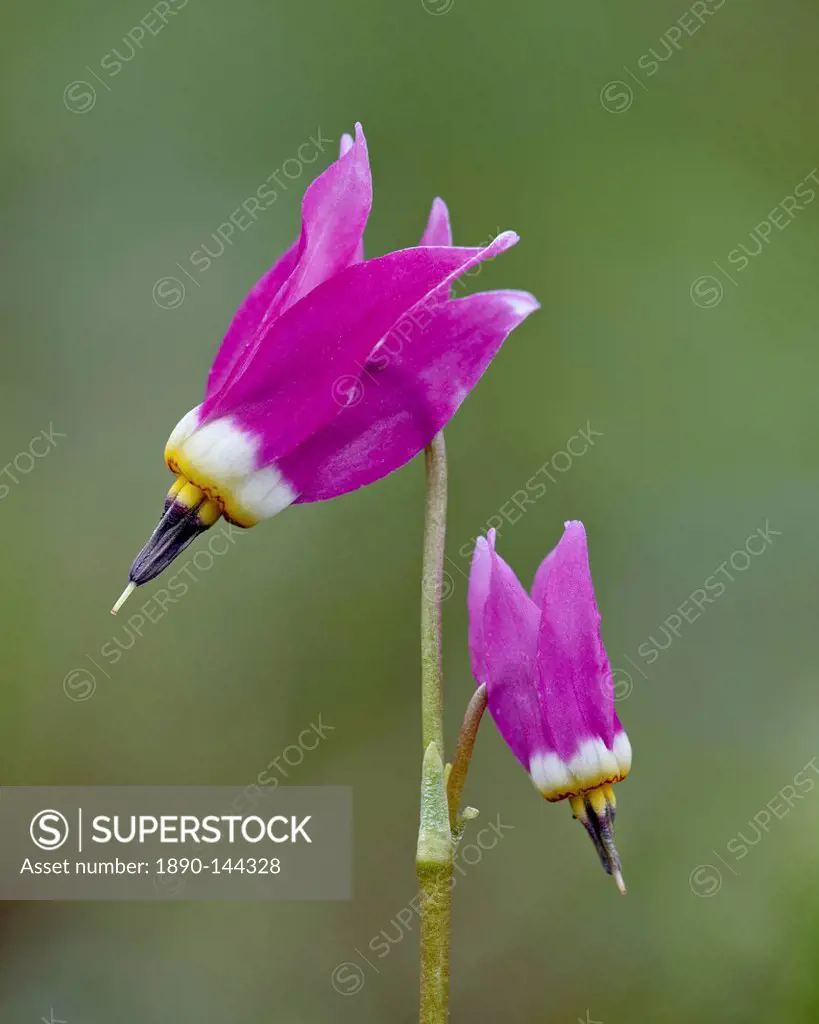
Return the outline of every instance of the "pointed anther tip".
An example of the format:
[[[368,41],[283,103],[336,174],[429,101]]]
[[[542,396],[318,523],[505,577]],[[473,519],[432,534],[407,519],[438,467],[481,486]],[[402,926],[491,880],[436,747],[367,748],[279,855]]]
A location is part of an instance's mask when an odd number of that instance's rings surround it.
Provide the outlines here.
[[[111,615],[116,616],[118,612],[136,588],[137,584],[130,580],[127,586],[114,605],[111,610]]]
[[[626,896],[627,890],[621,871],[618,868],[613,871],[613,876],[621,895]]]

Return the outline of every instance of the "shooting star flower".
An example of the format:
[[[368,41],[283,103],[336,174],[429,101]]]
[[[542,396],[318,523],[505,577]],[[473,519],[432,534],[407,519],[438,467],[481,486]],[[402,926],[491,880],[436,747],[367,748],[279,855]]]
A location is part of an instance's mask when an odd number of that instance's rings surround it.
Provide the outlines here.
[[[495,549],[495,530],[477,541],[470,575],[468,601],[472,671],[478,683],[487,683],[488,707],[506,743],[530,775],[535,786],[548,801],[569,800],[574,816],[586,827],[606,872],[613,875],[621,892],[626,892],[613,833],[616,803],[612,786],[627,776],[631,765],[631,746],[616,713],[611,669],[600,633],[600,617],[594,593],[583,523],[567,522],[562,539],[537,570],[530,596]]]
[[[480,248],[453,247],[446,205],[436,199],[420,246],[364,261],[362,240],[371,205],[372,187],[366,142],[359,124],[354,138],[343,137],[340,157],[309,186],[303,199],[301,236],[256,284],[236,313],[210,370],[204,401],[185,415],[172,432],[164,456],[176,479],[167,496],[162,518],[130,569],[128,586],[112,610],[115,614],[133,590],[157,576],[201,533],[221,517],[248,528],[294,504],[330,499],[377,481],[414,458],[446,424],[478,381],[510,331],[539,306],[529,293],[499,290],[451,300],[451,284],[471,268],[500,254],[518,241],[516,233],[506,232]],[[399,344],[386,344],[398,332]]]

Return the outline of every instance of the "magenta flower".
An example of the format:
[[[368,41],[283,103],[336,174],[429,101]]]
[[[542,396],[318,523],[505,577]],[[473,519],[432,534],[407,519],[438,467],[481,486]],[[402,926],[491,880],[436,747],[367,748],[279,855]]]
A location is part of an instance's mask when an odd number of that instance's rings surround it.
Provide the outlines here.
[[[420,246],[364,261],[362,240],[372,201],[372,185],[365,137],[359,124],[354,138],[343,137],[340,157],[309,186],[303,199],[301,236],[256,284],[236,313],[211,368],[203,402],[186,414],[172,432],[165,451],[165,461],[177,478],[168,495],[162,519],[130,570],[129,585],[114,612],[133,589],[158,575],[198,535],[221,517],[248,528],[294,504],[334,498],[380,479],[410,461],[445,426],[477,382],[511,330],[539,306],[525,291],[495,291],[451,300],[450,286],[461,274],[515,245],[519,236],[508,231],[481,248],[453,248],[447,208],[439,198],[434,204]]]
[[[591,578],[585,530],[581,522],[566,522],[563,538],[537,570],[530,597],[511,569],[495,551],[495,530],[477,541],[470,575],[468,601],[472,670],[477,682],[487,684],[488,707],[501,733],[544,797],[551,802],[568,798],[574,815],[582,822],[593,841],[605,870],[614,876],[621,891],[625,892],[613,831],[616,804],[612,786],[629,774],[632,748],[615,711],[611,670],[600,632],[600,619]]]

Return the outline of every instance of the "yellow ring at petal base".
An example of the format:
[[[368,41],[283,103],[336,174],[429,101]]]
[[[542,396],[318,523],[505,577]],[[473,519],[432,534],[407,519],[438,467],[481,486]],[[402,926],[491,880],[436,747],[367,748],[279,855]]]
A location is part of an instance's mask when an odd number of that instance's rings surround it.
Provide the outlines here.
[[[198,487],[179,475],[170,489],[166,498],[166,510],[172,505],[182,505],[191,510],[196,509],[196,516],[201,525],[207,528],[215,524],[223,514],[220,505],[210,498]]]
[[[165,460],[170,470],[186,481],[179,490],[184,493],[184,484],[193,485],[211,500],[217,504],[223,516],[230,522],[245,529],[257,525],[259,519],[253,516],[247,509],[240,505],[226,489],[203,475],[176,449],[167,448],[165,452]]]

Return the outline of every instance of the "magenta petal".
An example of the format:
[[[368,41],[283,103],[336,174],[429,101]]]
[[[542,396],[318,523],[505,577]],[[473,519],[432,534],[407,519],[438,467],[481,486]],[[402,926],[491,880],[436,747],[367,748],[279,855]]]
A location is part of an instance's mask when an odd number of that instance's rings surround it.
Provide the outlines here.
[[[485,607],[489,596],[492,564],[491,551],[494,547],[495,531],[491,529],[488,536],[488,540],[482,537],[477,538],[473,554],[468,584],[467,604],[468,612],[469,646],[472,673],[478,685],[486,680],[487,674],[485,655],[484,622]]]
[[[452,233],[448,209],[443,200],[438,197],[433,202],[425,230],[420,243],[422,245],[452,245]],[[434,300],[436,304],[446,301],[452,295],[452,288],[448,286],[440,290]],[[399,323],[394,327],[393,331],[401,332],[403,325]]]
[[[248,371],[227,389],[223,412],[261,440],[256,460],[261,467],[285,456],[339,414],[339,392],[342,382],[357,378],[368,356],[382,337],[408,310],[476,264],[514,245],[518,236],[508,231],[484,249],[421,247],[400,251],[348,268],[320,286],[267,327],[257,356]]]
[[[477,540],[470,580],[469,607],[473,670],[478,669],[476,680],[487,684],[489,710],[507,744],[528,772],[532,754],[551,748],[537,694],[537,639],[540,614],[511,569],[495,552],[492,536],[489,541]]]
[[[444,201],[440,198],[436,198],[433,202],[427,225],[421,240],[421,246],[452,246],[452,233],[448,209]]]
[[[356,141],[342,156],[311,184],[304,196],[302,211],[303,222],[298,263],[282,294],[282,311],[292,305],[314,288],[355,261],[372,205],[372,182],[365,137],[360,124],[356,124]]]
[[[558,545],[539,568],[533,588],[533,599],[542,611],[537,655],[540,678],[540,694],[557,752],[564,761],[570,760],[585,739],[600,737],[611,750],[615,731],[614,701],[608,660],[600,633],[600,619],[591,578],[585,530],[581,522],[569,522]]]
[[[356,125],[356,140],[348,145],[342,140],[340,158],[315,179],[305,192],[302,204],[302,229],[300,238],[257,283],[237,311],[214,362],[209,377],[202,417],[207,418],[224,411],[225,403],[220,392],[227,390],[248,367],[257,352],[264,328],[311,290],[343,269],[363,259],[363,234],[372,204],[372,184],[365,137],[360,125]]]
[[[345,133],[341,136],[339,156],[341,158],[345,156],[354,146],[354,141],[352,135]],[[362,237],[352,259],[351,258],[350,265],[364,261],[364,252],[363,231]]]
[[[235,364],[241,359],[242,353],[251,342],[280,289],[292,272],[298,257],[299,243],[295,242],[256,283],[236,311],[209,372],[206,389],[206,399],[215,396],[226,383]]]
[[[394,329],[370,358],[355,386],[350,405],[340,410],[334,420],[280,463],[280,469],[299,494],[301,503],[331,498],[363,486],[393,472],[419,453],[450,420],[466,396],[472,391],[510,331],[538,306],[536,300],[525,292],[501,291],[481,293],[433,307],[416,306],[403,322],[401,338]]]
[[[422,245],[438,246],[443,245],[452,245],[452,233],[448,209],[444,201],[438,197],[433,202],[425,230],[420,243]],[[452,295],[452,288],[448,286],[441,290],[435,297],[436,304],[446,301]],[[394,331],[402,331],[403,324],[396,324]]]

